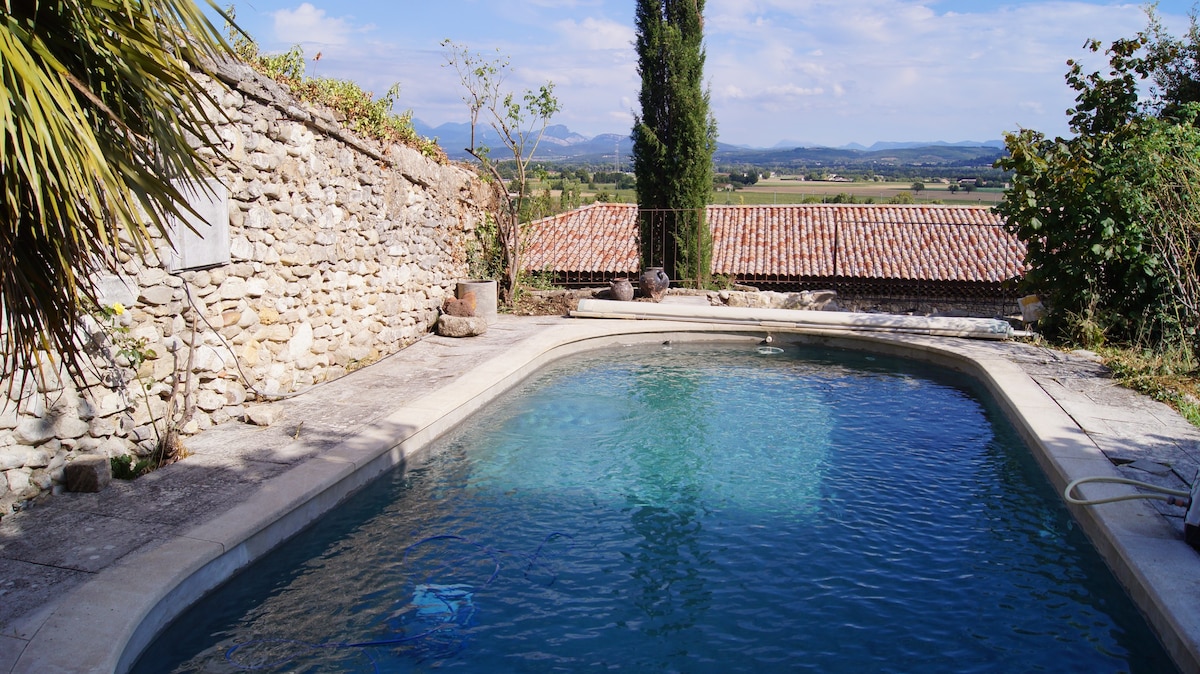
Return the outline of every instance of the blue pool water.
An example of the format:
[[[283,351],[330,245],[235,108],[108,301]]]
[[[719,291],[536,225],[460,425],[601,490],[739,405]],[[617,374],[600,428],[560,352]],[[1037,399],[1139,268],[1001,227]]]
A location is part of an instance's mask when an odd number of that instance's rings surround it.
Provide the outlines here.
[[[438,443],[418,468],[383,478],[186,613],[143,655],[138,672],[426,672],[601,672],[1169,672],[1175,669],[1148,627],[1072,520],[1016,435],[966,379],[931,366],[857,353],[790,347],[782,355],[760,356],[752,346],[635,347],[583,356],[554,365]]]

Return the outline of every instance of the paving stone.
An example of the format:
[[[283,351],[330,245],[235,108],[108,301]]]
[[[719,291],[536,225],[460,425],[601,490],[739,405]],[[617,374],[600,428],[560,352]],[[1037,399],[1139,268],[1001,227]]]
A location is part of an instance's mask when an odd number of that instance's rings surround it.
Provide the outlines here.
[[[91,577],[89,573],[63,568],[31,563],[18,560],[6,559],[0,566],[0,633],[10,636],[11,627],[21,616],[37,610],[52,598],[56,597],[68,588]]]
[[[170,531],[168,527],[135,519],[111,517],[53,507],[41,507],[19,513],[0,522],[0,558],[90,573],[98,572],[132,551],[161,538]],[[37,537],[24,535],[23,526],[26,520],[37,519]]]

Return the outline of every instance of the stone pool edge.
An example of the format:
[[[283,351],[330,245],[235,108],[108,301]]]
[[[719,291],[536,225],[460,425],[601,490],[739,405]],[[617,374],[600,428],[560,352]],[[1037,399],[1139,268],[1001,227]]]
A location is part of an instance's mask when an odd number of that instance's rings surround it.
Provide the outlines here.
[[[122,560],[71,592],[69,600],[60,602],[24,648],[11,672],[126,672],[153,638],[190,604],[332,508],[379,475],[406,462],[442,434],[550,362],[575,353],[619,345],[666,339],[693,341],[761,339],[762,327],[743,329],[724,324],[573,319],[538,332],[434,392],[396,410],[331,451],[304,462],[270,480],[245,502],[153,549]],[[929,361],[972,375],[990,392],[1032,449],[1040,465],[1058,490],[1077,476],[1118,474],[1092,441],[1039,385],[998,351],[962,339],[855,333],[843,330],[772,331],[778,340],[851,347]],[[1139,501],[1094,508],[1071,508],[1074,515],[1159,634],[1169,653],[1184,672],[1200,672],[1200,606],[1190,599],[1200,596],[1200,578],[1200,557],[1181,541],[1153,508]],[[1099,485],[1084,492],[1088,497],[1106,493],[1113,488]]]

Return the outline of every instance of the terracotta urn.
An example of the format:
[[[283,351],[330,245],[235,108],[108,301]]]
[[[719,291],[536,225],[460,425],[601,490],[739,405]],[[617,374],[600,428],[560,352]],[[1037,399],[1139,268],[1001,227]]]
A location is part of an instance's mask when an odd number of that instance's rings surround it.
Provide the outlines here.
[[[645,269],[640,278],[639,288],[641,296],[649,298],[658,303],[666,293],[670,283],[670,279],[665,272],[662,267],[651,267]]]
[[[631,301],[634,297],[634,289],[627,277],[618,277],[610,282],[610,295],[611,299],[619,301]]]

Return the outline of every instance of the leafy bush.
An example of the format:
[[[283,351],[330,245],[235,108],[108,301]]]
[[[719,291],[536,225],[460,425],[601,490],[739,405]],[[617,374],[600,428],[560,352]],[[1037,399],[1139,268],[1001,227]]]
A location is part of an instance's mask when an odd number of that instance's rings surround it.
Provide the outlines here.
[[[385,95],[377,99],[354,82],[329,78],[310,78],[306,76],[306,60],[302,49],[298,44],[283,54],[262,54],[253,39],[241,33],[233,33],[231,28],[230,40],[235,54],[258,71],[288,87],[303,101],[321,104],[342,115],[348,127],[360,135],[386,142],[403,144],[418,150],[425,156],[445,164],[448,159],[443,149],[434,140],[421,137],[412,126],[411,111],[396,115],[392,109],[399,98],[400,84],[394,84]]]
[[[1195,196],[1200,170],[1200,131],[1196,129],[1197,106],[1188,102],[1176,102],[1168,116],[1154,116],[1139,104],[1140,82],[1155,69],[1141,54],[1151,38],[1143,33],[1133,40],[1117,40],[1108,49],[1111,72],[1084,74],[1079,63],[1071,63],[1067,81],[1078,93],[1070,124],[1075,137],[1049,139],[1037,131],[1025,130],[1005,136],[1009,154],[996,165],[1013,172],[1012,186],[997,209],[1006,218],[1009,226],[1028,246],[1024,290],[1042,295],[1049,310],[1042,329],[1051,336],[1093,346],[1104,343],[1142,345],[1161,350],[1186,345],[1185,353],[1196,354],[1200,301],[1195,254],[1179,264],[1200,238],[1200,201]],[[1099,52],[1100,44],[1092,41],[1089,48]]]

